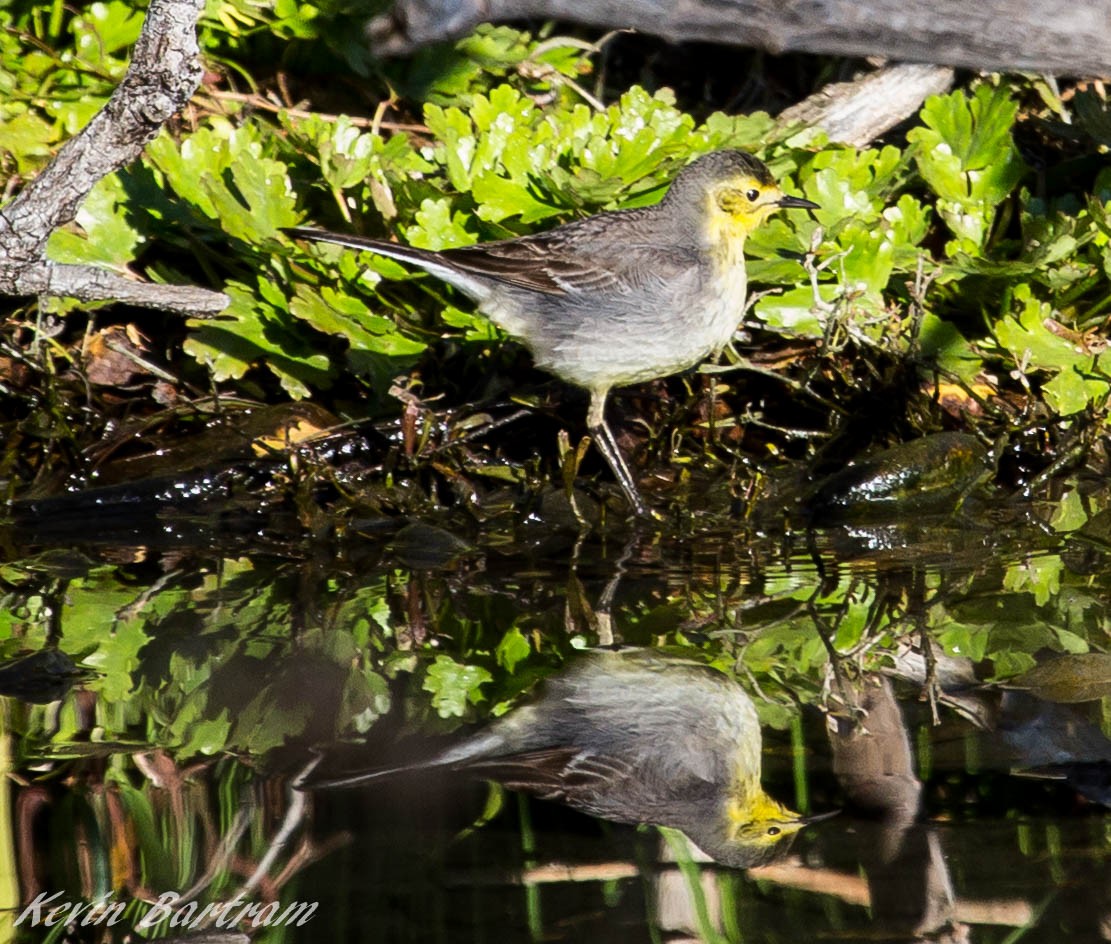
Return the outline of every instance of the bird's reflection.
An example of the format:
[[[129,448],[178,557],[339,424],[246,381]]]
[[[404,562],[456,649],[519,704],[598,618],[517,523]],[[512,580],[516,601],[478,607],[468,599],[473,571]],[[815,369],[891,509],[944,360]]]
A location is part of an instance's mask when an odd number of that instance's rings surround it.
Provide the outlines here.
[[[786,851],[799,828],[822,817],[803,817],[771,798],[761,786],[761,731],[751,698],[733,679],[711,667],[647,649],[593,650],[574,660],[565,671],[546,680],[537,698],[430,758],[407,767],[372,770],[311,782],[308,788],[352,787],[414,768],[436,768],[466,771],[615,822],[667,826],[681,830],[705,853],[723,865],[744,868],[766,863]]]

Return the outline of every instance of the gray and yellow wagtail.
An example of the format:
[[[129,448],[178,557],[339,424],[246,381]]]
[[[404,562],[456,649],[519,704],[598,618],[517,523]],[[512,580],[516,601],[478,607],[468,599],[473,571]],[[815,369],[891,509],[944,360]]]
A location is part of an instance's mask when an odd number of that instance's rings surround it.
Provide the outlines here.
[[[647,381],[680,372],[719,352],[731,339],[744,313],[747,282],[743,250],[746,237],[776,211],[786,208],[818,208],[812,201],[784,194],[762,161],[740,150],[720,150],[700,157],[680,172],[659,205],[604,213],[537,234],[435,252],[362,237],[300,227],[285,230],[291,236],[372,252],[422,268],[475,300],[479,311],[530,350],[537,366],[590,393],[588,427],[637,515],[649,513],[604,417],[606,398],[612,387]]]
[[[767,862],[788,849],[792,838],[804,826],[834,814],[802,817],[766,794],[761,784],[761,730],[752,700],[735,680],[712,667],[649,649],[631,648],[619,650],[593,650],[575,658],[565,670],[544,680],[537,698],[424,761],[299,784],[305,789],[352,787],[415,770],[434,768],[464,771],[616,822],[665,826],[681,830],[704,852],[720,863],[742,869]]]

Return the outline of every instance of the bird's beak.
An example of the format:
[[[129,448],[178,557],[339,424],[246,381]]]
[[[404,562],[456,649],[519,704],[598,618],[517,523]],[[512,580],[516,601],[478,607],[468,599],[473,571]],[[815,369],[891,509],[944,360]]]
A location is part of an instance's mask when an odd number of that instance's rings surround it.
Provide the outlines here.
[[[784,195],[777,201],[777,205],[781,208],[790,208],[819,209],[820,205],[812,201],[799,197]]]
[[[832,818],[840,814],[841,810],[835,810],[825,813],[812,815],[800,818],[800,824],[803,826],[809,826]]]

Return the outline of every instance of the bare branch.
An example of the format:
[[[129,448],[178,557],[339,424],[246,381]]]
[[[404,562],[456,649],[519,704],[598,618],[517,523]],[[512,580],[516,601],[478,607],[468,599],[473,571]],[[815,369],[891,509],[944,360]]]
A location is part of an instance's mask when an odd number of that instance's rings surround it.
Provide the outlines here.
[[[162,126],[189,101],[204,76],[196,36],[196,22],[204,7],[204,0],[152,0],[127,72],[119,87],[86,127],[61,148],[51,163],[0,211],[0,291],[12,294],[63,294],[86,301],[116,299],[150,307],[165,307],[185,312],[211,313],[227,306],[225,295],[191,287],[178,288],[162,285],[144,285],[95,267],[54,265],[45,258],[46,243],[54,229],[72,220],[95,184],[106,175],[134,161]]]
[[[193,286],[170,285],[137,281],[123,277],[107,269],[83,265],[69,265],[44,262],[39,264],[25,267],[16,275],[12,283],[12,294],[25,295],[44,295],[72,298],[85,302],[116,301],[136,306],[174,311],[189,315],[209,315],[218,313],[227,307],[229,300],[225,294]],[[0,281],[0,288],[6,287]]]
[[[927,97],[947,91],[953,82],[953,70],[946,67],[917,64],[899,64],[889,66],[850,82],[832,84],[781,113],[777,119],[781,125],[802,124],[819,127],[826,131],[831,141],[863,148],[892,127],[916,113]]]

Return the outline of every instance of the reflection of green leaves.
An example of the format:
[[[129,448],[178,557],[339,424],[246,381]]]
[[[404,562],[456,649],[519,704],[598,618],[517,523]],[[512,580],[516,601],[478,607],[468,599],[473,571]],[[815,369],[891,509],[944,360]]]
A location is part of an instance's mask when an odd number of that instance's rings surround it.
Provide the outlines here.
[[[511,673],[515,671],[516,666],[530,655],[531,647],[528,641],[517,627],[513,627],[504,635],[495,652],[497,663]]]
[[[150,639],[142,620],[132,616],[120,619],[120,615],[135,598],[134,590],[122,585],[117,585],[107,570],[98,575],[71,582],[68,587],[66,607],[62,614],[62,624],[67,628],[60,643],[62,649],[80,660],[81,664],[97,672],[101,676],[89,685],[100,691],[106,699],[113,701],[124,698],[133,691],[132,673],[139,667],[141,652]]]
[[[1048,525],[1054,530],[1060,533],[1074,531],[1082,527],[1088,522],[1089,518],[1084,506],[1084,500],[1079,490],[1073,489],[1065,493],[1061,498]]]
[[[967,624],[945,619],[943,628],[934,635],[947,654],[977,663],[985,657],[990,639],[990,633],[985,625]]]
[[[1059,592],[1063,566],[1061,559],[1056,555],[1040,555],[1029,557],[1009,567],[1004,582],[1005,589],[1017,591],[1026,591],[1032,593],[1038,606],[1043,606]]]
[[[749,672],[761,679],[761,685],[766,694],[775,694],[779,687],[797,698],[807,689],[813,690],[813,682],[807,679],[817,675],[816,670],[828,662],[828,652],[812,620],[804,615],[763,629],[756,638],[747,643],[743,652],[743,662]],[[786,723],[790,715],[778,712],[773,715],[776,723]],[[771,724],[774,718],[761,706],[762,716]]]
[[[167,721],[166,733],[182,755],[188,757],[196,754],[213,755],[226,749],[231,728],[228,709],[222,707],[214,716],[209,709],[209,688],[215,666],[209,662],[196,663],[174,652],[170,662],[170,676],[181,697]]]
[[[384,677],[368,668],[361,672],[356,671],[350,674],[342,695],[341,714],[336,723],[337,731],[346,731],[349,727],[360,734],[365,734],[381,716],[390,709],[390,698],[388,685]]]
[[[479,666],[458,663],[449,656],[440,654],[428,669],[422,686],[425,691],[432,693],[432,705],[442,718],[462,717],[468,704],[476,704],[484,699],[480,686],[492,681],[490,672]]]
[[[237,713],[234,722],[234,742],[248,748],[252,754],[262,755],[281,746],[305,730],[313,717],[313,704],[307,700],[297,703],[288,698],[282,697],[286,693],[274,686],[266,686]]]
[[[232,726],[228,716],[228,712],[225,708],[215,717],[203,717],[191,718],[187,715],[180,716],[181,720],[180,731],[183,736],[179,749],[183,756],[189,757],[197,754],[206,755],[218,754],[226,749]],[[274,744],[261,747],[280,746],[280,741]]]

